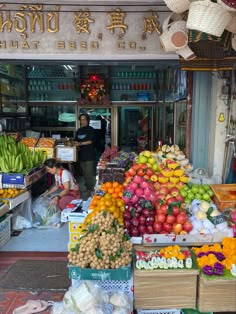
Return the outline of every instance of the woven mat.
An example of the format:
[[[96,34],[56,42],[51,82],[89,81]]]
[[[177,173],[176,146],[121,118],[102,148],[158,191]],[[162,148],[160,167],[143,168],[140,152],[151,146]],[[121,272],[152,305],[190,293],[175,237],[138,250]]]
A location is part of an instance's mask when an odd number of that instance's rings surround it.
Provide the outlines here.
[[[67,261],[47,261],[43,260],[39,261],[31,260],[19,260],[14,264],[6,274],[6,275],[0,278],[0,288],[4,289],[27,290],[67,290],[70,285],[70,281],[68,276]]]

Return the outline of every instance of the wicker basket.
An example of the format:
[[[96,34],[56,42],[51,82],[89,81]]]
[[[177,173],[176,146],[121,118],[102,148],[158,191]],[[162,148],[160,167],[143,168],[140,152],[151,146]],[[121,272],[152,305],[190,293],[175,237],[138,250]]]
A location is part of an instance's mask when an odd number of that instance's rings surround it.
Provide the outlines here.
[[[188,0],[164,0],[165,3],[168,8],[172,11],[176,13],[181,13],[189,9],[190,3],[190,1]]]
[[[187,22],[187,28],[196,30],[210,34],[216,36],[221,36],[226,27],[230,22],[232,18],[230,14],[220,5],[216,3],[214,3],[209,0],[202,1],[197,1],[190,4],[189,12]]]
[[[222,7],[228,11],[236,11],[236,1],[228,0],[217,0],[217,1]]]
[[[227,30],[232,33],[235,34],[236,34],[236,13],[232,12],[229,13],[231,14],[232,18],[229,24],[226,26],[226,30]]]
[[[225,30],[221,37],[212,36],[212,35],[194,30],[189,30],[189,37],[188,42],[189,46],[199,58],[205,58],[220,59],[230,55],[231,51],[231,38],[232,36],[230,32],[226,31]]]
[[[186,22],[181,20],[180,21],[181,17],[175,14],[171,14],[164,20],[163,25],[163,30],[162,34],[159,38],[161,43],[163,47],[166,52],[173,52],[186,46],[188,42],[188,32],[186,26]]]

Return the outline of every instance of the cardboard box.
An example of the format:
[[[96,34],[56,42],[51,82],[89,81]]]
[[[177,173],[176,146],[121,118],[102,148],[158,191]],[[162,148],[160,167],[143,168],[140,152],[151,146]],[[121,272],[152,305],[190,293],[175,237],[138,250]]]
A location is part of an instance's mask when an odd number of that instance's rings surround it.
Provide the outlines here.
[[[180,269],[174,270],[140,270],[134,269],[134,301],[136,309],[150,309],[183,308],[196,308],[197,284],[197,278],[200,271],[195,269],[187,270]]]
[[[74,243],[78,243],[81,235],[80,233],[70,233],[69,236],[69,242]]]
[[[99,270],[86,268],[82,268],[75,266],[70,266],[69,264],[69,277],[70,279],[89,280],[111,280],[126,281],[130,279],[131,277],[131,265],[127,266],[121,267],[118,269],[109,269]]]
[[[77,147],[75,146],[71,147],[65,146],[56,146],[56,158],[60,159],[61,162],[77,162],[78,156],[77,151]]]
[[[212,184],[211,187],[215,195],[213,197],[213,201],[219,210],[221,210],[221,211],[227,208],[236,208],[236,184]]]
[[[80,233],[81,231],[81,223],[75,222],[69,222],[68,225],[69,229],[69,233]]]
[[[69,242],[68,245],[68,252],[69,252],[73,249],[75,248],[77,243],[73,243]]]
[[[211,311],[212,312],[235,312],[236,306],[236,283],[235,279],[229,280],[231,279],[222,279],[210,280],[212,279],[207,280],[201,275],[198,282],[198,290],[197,307],[199,311],[203,312],[203,311],[207,312]]]

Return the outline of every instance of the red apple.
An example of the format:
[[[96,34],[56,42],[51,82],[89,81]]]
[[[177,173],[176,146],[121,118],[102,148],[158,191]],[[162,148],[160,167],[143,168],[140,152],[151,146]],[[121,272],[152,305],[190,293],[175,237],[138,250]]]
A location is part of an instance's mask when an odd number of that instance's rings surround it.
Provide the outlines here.
[[[158,202],[163,201],[165,200],[165,196],[167,195],[160,193],[157,195],[157,200]]]
[[[171,195],[175,197],[177,197],[179,195],[179,191],[178,188],[174,187],[172,187],[170,191]]]
[[[160,211],[164,214],[167,214],[168,212],[168,205],[166,204],[160,204],[159,207]]]
[[[173,228],[172,224],[166,222],[164,223],[163,224],[163,230],[167,232],[167,233],[171,233],[171,232]]]
[[[154,232],[159,233],[163,230],[163,225],[162,224],[158,222],[154,222],[153,227]]]
[[[182,224],[178,223],[174,223],[173,226],[173,230],[175,234],[179,234],[182,230]]]
[[[186,221],[183,226],[184,232],[185,230],[188,234],[193,228],[193,227],[190,221]]]
[[[176,218],[174,215],[167,215],[166,220],[167,223],[172,224],[175,222]]]
[[[141,169],[145,169],[145,171],[148,167],[147,164],[143,163],[145,164],[141,164],[140,167]]]
[[[134,171],[137,171],[140,167],[141,166],[137,163],[134,163],[132,167]]]
[[[131,177],[132,175],[132,177],[136,175],[136,171],[132,168],[130,168],[127,172]]]
[[[144,169],[140,169],[137,171],[137,175],[141,177],[143,177],[145,174],[145,170]]]
[[[166,215],[162,213],[161,213],[157,215],[155,221],[162,223],[164,223],[166,220]]]
[[[177,215],[176,219],[177,223],[179,223],[183,225],[187,220],[187,215],[185,213],[181,213]]]
[[[166,200],[166,204],[169,205],[172,203],[178,202],[176,201],[178,200],[174,197],[170,197]]]
[[[180,211],[179,207],[175,206],[170,207],[172,208],[172,213],[175,217],[176,216],[180,213]]]
[[[154,176],[154,171],[150,168],[147,168],[146,172],[146,176],[147,174],[150,178],[153,174]]]
[[[176,196],[177,201],[182,202],[180,203],[184,203],[184,199],[182,195],[180,195],[180,194]]]
[[[154,186],[155,190],[159,191],[159,190],[161,186],[162,185],[158,182],[156,182],[152,185]]]
[[[169,195],[169,189],[166,187],[162,186],[159,191],[159,193],[167,195],[168,193]]]

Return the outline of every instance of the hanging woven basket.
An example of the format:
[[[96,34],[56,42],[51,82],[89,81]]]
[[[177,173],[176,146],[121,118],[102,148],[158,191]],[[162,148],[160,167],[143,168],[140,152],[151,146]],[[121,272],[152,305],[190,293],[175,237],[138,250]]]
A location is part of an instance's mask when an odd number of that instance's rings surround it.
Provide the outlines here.
[[[197,56],[199,58],[205,58],[220,59],[231,55],[231,41],[232,35],[230,32],[226,31],[223,32],[222,36],[218,37],[202,32],[201,32],[194,30],[189,30],[189,37],[188,42],[189,46],[194,52]]]
[[[209,0],[202,1],[196,1],[191,3],[189,8],[189,12],[187,22],[187,28],[196,30],[210,34],[216,36],[221,36],[224,31],[226,27],[230,22],[232,18],[229,12],[226,11],[220,4],[214,3]]]
[[[165,3],[168,8],[172,11],[176,13],[180,13],[184,12],[189,9],[190,3],[190,1],[188,0],[164,0]]]
[[[186,22],[178,19],[181,19],[181,17],[175,14],[170,14],[164,21],[162,29],[163,29],[162,35],[159,38],[161,43],[163,47],[166,52],[174,52],[178,49],[184,48],[187,45],[188,41],[188,31],[186,27]]]
[[[236,13],[236,0],[217,0],[217,1],[225,10],[230,11],[235,11]]]

